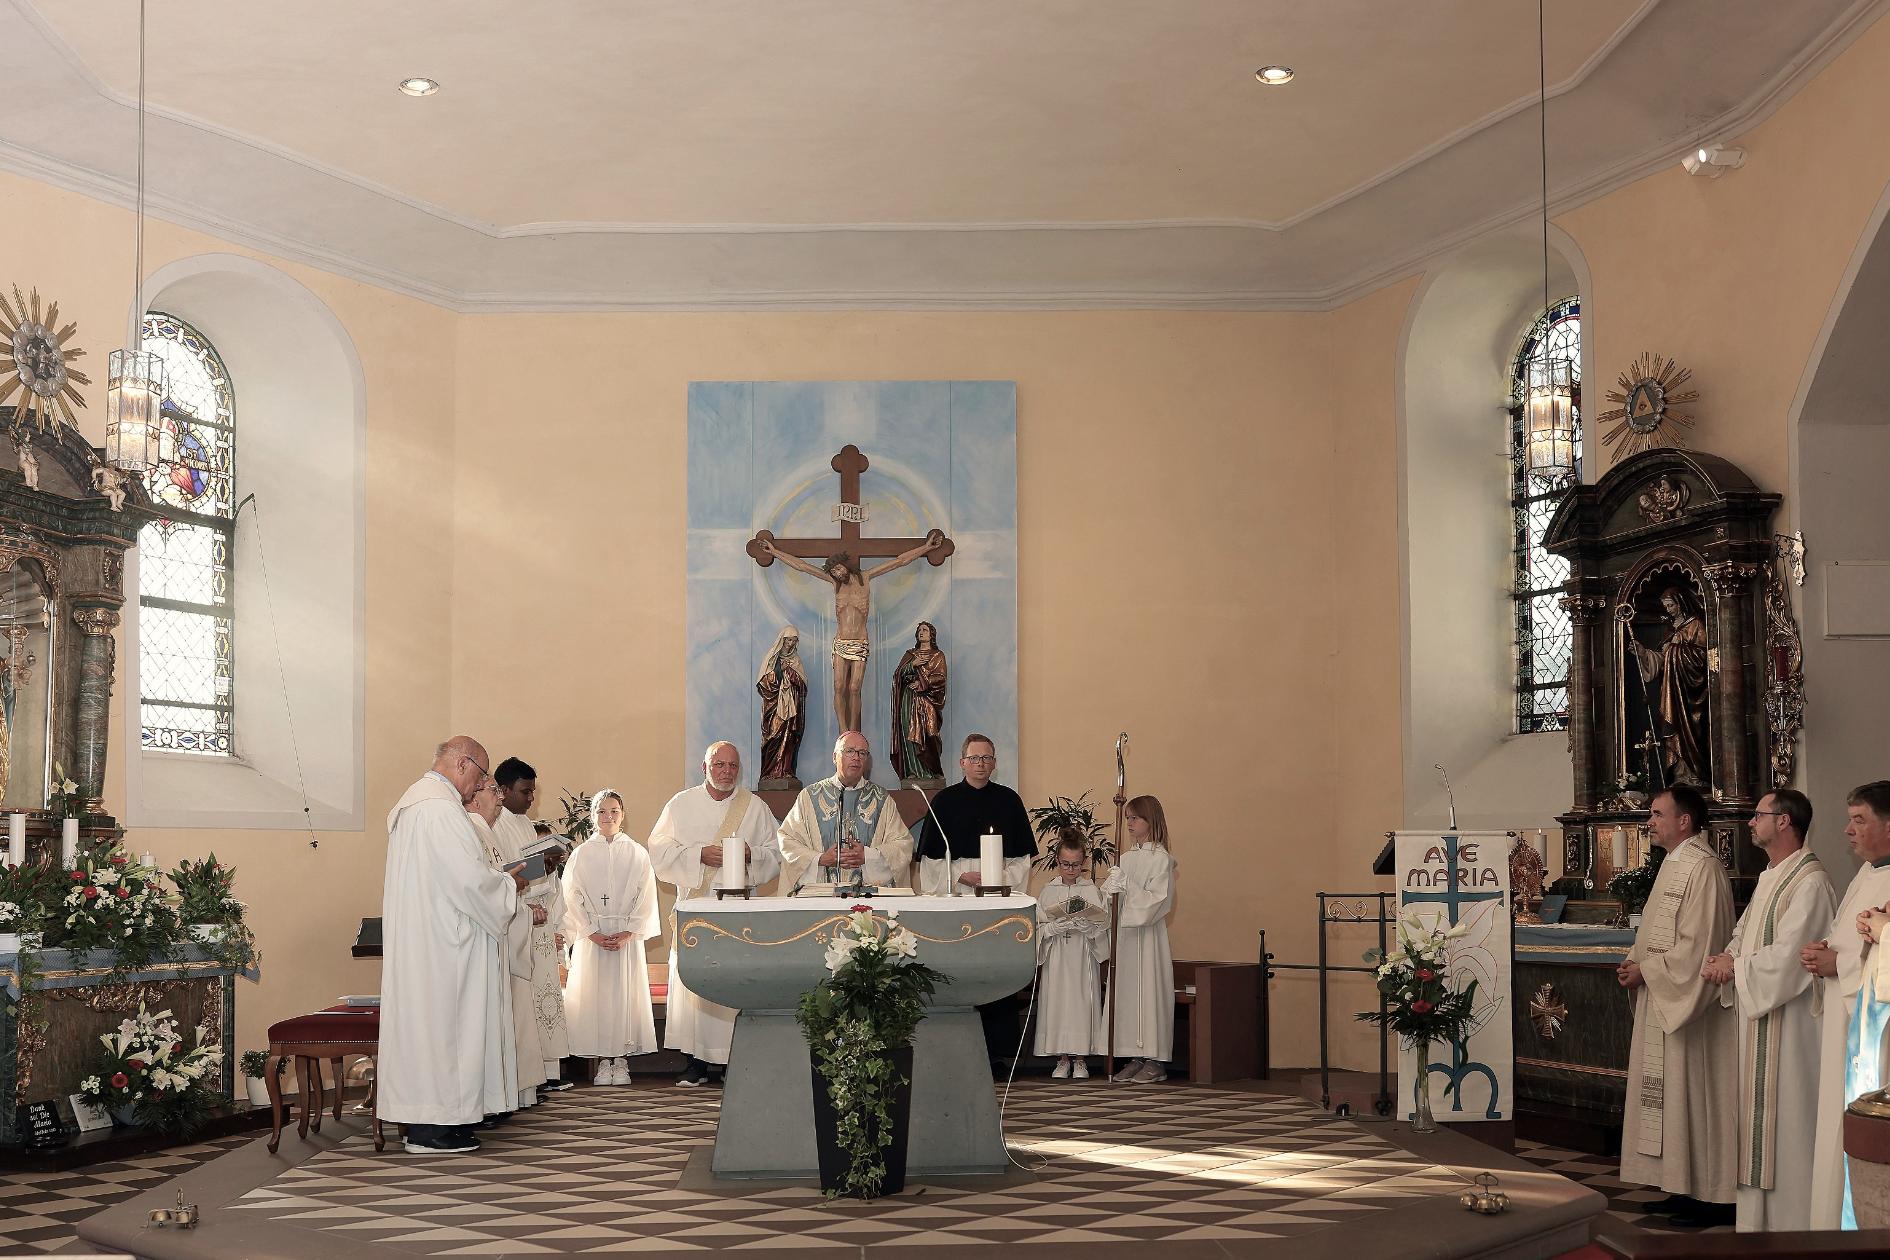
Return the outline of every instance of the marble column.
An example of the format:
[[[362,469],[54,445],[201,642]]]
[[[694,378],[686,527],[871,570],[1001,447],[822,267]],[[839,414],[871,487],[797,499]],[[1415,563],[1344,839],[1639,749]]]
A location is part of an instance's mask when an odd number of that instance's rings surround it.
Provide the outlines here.
[[[1571,653],[1568,677],[1568,735],[1573,771],[1574,810],[1583,813],[1593,812],[1597,799],[1595,748],[1595,709],[1592,628],[1606,607],[1606,600],[1597,596],[1569,594],[1561,597],[1558,604],[1568,613],[1571,626]]]
[[[1715,724],[1716,735],[1714,787],[1721,800],[1738,806],[1753,802],[1751,739],[1747,724],[1748,704],[1748,642],[1752,634],[1751,583],[1758,570],[1754,564],[1728,561],[1705,565],[1705,574],[1715,595],[1716,631],[1716,674],[1712,681],[1721,720]]]
[[[100,812],[109,739],[109,710],[115,666],[115,643],[113,632],[120,622],[119,612],[113,607],[87,606],[74,609],[73,619],[82,632],[79,654],[79,676],[74,730],[74,777],[87,814]]]

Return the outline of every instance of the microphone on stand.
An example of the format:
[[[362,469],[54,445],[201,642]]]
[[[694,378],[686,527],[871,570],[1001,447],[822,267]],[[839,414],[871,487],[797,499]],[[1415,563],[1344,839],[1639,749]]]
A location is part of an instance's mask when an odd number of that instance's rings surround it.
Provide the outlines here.
[[[918,791],[926,807],[927,814],[931,819],[946,849],[945,859],[949,890],[948,895],[955,896],[961,895],[959,891],[960,885],[950,877],[952,854],[950,839],[932,808],[931,802],[924,789],[915,784],[912,789]]]
[[[1434,768],[1440,772],[1443,786],[1446,792],[1448,805],[1448,822],[1449,830],[1454,833],[1459,830],[1456,808],[1454,802],[1454,796],[1447,772],[1441,763],[1434,763]]]

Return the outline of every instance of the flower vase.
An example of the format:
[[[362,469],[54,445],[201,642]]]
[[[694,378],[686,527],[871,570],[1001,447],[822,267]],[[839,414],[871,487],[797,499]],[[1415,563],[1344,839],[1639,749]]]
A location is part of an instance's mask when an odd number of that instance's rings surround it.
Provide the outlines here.
[[[109,1108],[109,1113],[115,1125],[122,1127],[138,1127],[135,1104],[126,1103]]]
[[[1422,1039],[1416,1043],[1417,1077],[1414,1114],[1411,1123],[1411,1131],[1418,1133],[1434,1133],[1438,1129],[1433,1116],[1431,1100],[1431,1073],[1429,1063],[1429,1039]]]

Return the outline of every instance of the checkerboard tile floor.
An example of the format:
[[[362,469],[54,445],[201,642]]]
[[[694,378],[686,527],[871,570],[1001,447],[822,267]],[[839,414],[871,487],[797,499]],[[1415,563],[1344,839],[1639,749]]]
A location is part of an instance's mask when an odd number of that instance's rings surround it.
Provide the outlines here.
[[[1609,1217],[1650,1233],[1733,1233],[1733,1225],[1717,1226],[1704,1229],[1682,1229],[1675,1227],[1667,1217],[1646,1212],[1645,1204],[1665,1198],[1664,1192],[1654,1188],[1624,1183],[1619,1178],[1619,1159],[1583,1154],[1539,1143],[1518,1139],[1515,1151],[1516,1156],[1582,1184],[1603,1194],[1609,1200]]]
[[[57,1173],[0,1173],[0,1256],[49,1251],[75,1239],[75,1223],[103,1208],[160,1185],[168,1179],[253,1140],[254,1134],[243,1133],[112,1163],[105,1163]]]

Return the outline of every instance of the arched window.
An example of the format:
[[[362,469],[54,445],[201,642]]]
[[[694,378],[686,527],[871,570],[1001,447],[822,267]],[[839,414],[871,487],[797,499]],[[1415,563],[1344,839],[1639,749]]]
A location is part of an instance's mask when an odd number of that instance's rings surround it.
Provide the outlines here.
[[[1517,675],[1516,688],[1517,731],[1526,732],[1565,729],[1568,718],[1567,678],[1573,635],[1567,613],[1558,603],[1568,578],[1568,563],[1542,548],[1547,525],[1570,487],[1580,481],[1581,439],[1580,409],[1581,317],[1579,297],[1569,297],[1547,308],[1530,327],[1512,361],[1509,386],[1511,429],[1513,545]],[[1572,433],[1561,458],[1543,459],[1540,444],[1532,458],[1528,416],[1531,393],[1546,390],[1559,381],[1571,387],[1566,401]]]
[[[170,314],[151,310],[143,320],[142,347],[163,357],[167,382],[157,465],[146,474],[147,487],[161,518],[141,528],[139,546],[141,745],[144,749],[227,756],[233,754],[234,690],[232,547],[234,520],[234,414],[231,381],[215,348],[197,329]]]

